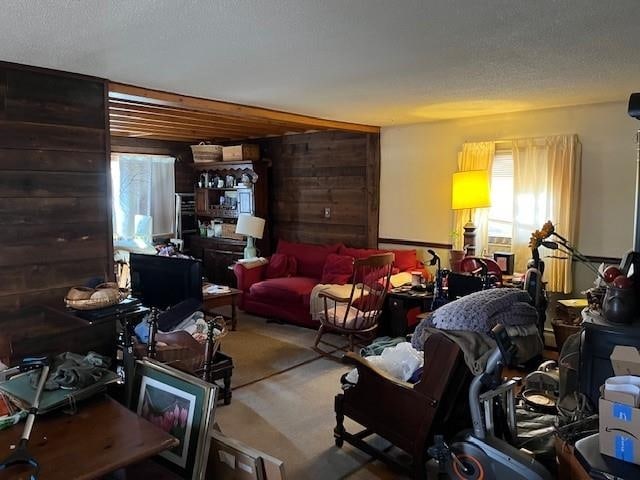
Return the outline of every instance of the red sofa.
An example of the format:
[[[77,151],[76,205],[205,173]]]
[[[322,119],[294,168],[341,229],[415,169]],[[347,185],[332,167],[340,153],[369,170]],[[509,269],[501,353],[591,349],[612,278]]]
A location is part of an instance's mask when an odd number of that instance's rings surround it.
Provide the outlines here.
[[[264,317],[279,319],[297,325],[313,328],[317,328],[319,323],[310,317],[310,295],[313,288],[322,281],[326,258],[331,254],[345,255],[355,258],[365,258],[373,254],[387,252],[388,250],[350,248],[340,244],[332,245],[321,245],[297,243],[280,240],[275,253],[280,254],[278,261],[285,256],[289,259],[288,265],[280,269],[279,276],[272,279],[274,266],[264,265],[252,268],[246,268],[240,264],[233,266],[237,281],[237,287],[243,292],[240,296],[239,307],[246,312]],[[411,250],[392,250],[396,255],[396,271],[409,271],[424,267],[417,259],[416,249]]]

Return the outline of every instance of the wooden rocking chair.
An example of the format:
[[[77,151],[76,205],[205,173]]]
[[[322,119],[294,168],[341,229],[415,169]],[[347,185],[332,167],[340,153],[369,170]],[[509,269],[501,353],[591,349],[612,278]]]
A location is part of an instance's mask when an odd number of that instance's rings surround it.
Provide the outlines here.
[[[354,270],[351,281],[352,286],[350,295],[346,298],[336,295],[330,291],[320,292],[319,297],[324,300],[324,310],[320,316],[320,327],[313,346],[317,349],[323,335],[329,331],[338,332],[349,337],[349,351],[353,351],[355,346],[355,338],[371,338],[378,326],[378,321],[383,309],[385,297],[390,285],[390,278],[394,261],[394,253],[386,253],[371,256],[365,259],[354,260]],[[340,347],[323,342],[335,348]]]

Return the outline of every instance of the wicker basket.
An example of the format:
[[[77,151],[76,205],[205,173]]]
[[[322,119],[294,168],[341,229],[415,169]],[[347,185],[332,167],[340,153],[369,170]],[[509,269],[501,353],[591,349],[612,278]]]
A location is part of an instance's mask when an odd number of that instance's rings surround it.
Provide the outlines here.
[[[65,304],[69,307],[78,310],[93,310],[108,307],[119,303],[123,300],[128,297],[129,293],[128,289],[113,289],[113,294],[100,296],[99,298],[77,299],[65,297]],[[99,290],[107,290],[107,288],[103,288]]]
[[[191,145],[194,161],[196,163],[217,162],[222,161],[222,157],[223,147],[220,145],[207,145],[202,142],[198,145]]]

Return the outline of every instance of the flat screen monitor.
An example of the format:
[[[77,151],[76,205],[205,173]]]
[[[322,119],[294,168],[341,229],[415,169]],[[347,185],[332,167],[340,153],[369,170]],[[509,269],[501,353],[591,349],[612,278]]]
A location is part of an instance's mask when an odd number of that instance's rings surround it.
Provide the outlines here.
[[[202,267],[200,261],[191,259],[131,253],[130,260],[132,295],[140,299],[144,305],[149,307],[166,308],[174,306],[187,299],[195,299],[202,303]]]

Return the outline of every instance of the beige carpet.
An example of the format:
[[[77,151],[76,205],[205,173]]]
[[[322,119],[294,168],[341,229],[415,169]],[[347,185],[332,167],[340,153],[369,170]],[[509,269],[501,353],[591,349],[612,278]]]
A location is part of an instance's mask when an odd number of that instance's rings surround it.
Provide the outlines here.
[[[223,351],[233,356],[235,367],[232,378],[234,387],[232,403],[227,406],[218,406],[215,418],[224,433],[284,461],[288,479],[348,479],[352,480],[405,478],[358,450],[346,444],[341,448],[334,447],[333,430],[335,423],[333,408],[334,395],[340,392],[339,379],[349,368],[336,361],[319,356],[312,348],[315,331],[293,326],[268,323],[258,317],[240,314],[237,332],[230,332],[223,342]],[[327,339],[336,344],[345,343],[343,338],[335,336]],[[382,439],[374,438],[376,445],[384,447],[389,444]],[[354,429],[355,424],[347,420],[347,429]]]
[[[230,332],[221,342],[221,351],[233,358],[234,368],[232,376],[232,389],[237,388],[268,377],[319,357],[320,355],[306,346],[301,346],[265,335],[245,323],[239,330]]]

